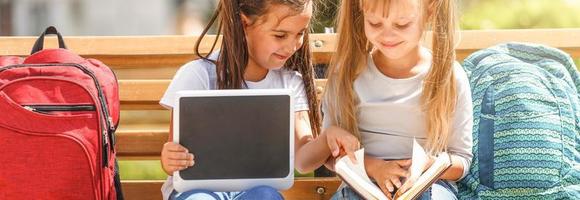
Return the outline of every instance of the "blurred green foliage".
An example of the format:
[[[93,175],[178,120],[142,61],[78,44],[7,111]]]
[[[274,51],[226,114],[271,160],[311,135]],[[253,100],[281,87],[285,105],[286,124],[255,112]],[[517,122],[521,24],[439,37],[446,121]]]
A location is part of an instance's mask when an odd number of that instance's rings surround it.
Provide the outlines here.
[[[459,11],[460,25],[462,30],[497,29],[523,29],[546,28],[580,28],[580,0],[457,0]],[[319,33],[324,32],[324,27],[334,27],[334,17],[340,0],[322,0],[317,3],[315,19],[313,23],[313,32]]]
[[[120,175],[122,180],[165,180],[167,176],[165,172],[162,170],[161,166],[160,161],[156,160],[119,160],[120,171]],[[301,174],[295,171],[295,177],[311,177],[315,175],[312,173],[305,174]]]
[[[548,28],[580,28],[580,0],[468,0],[463,1],[461,15],[461,28],[465,30],[492,29],[525,29]]]

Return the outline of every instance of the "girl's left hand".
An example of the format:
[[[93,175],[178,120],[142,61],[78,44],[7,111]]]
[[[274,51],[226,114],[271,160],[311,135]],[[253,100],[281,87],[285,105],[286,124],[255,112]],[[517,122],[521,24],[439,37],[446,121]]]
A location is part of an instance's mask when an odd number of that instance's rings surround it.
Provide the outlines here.
[[[420,174],[416,176],[412,176],[412,175],[408,177],[407,178],[403,184],[398,190],[397,193],[403,193],[407,191],[417,180],[420,175]],[[424,165],[421,169],[421,174],[430,167],[433,163],[435,158],[433,156],[429,155],[427,155],[428,160],[424,164]]]

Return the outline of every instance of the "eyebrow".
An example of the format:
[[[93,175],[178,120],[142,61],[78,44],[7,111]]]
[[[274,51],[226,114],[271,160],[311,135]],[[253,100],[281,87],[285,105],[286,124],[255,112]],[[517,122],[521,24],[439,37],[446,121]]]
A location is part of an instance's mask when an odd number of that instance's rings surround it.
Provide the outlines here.
[[[290,33],[293,31],[283,30],[274,29],[271,31],[282,33]],[[301,30],[297,33],[303,32],[307,29],[305,28]]]

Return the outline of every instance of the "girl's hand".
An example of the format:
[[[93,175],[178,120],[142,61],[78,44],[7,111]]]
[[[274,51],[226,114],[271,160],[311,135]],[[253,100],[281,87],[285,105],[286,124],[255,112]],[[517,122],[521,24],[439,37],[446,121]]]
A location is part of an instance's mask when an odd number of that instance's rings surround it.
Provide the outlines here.
[[[176,143],[172,142],[168,142],[164,144],[161,154],[161,162],[163,170],[169,175],[173,175],[173,172],[185,169],[194,165],[194,155],[188,152],[186,148]]]
[[[414,175],[415,174],[411,173],[410,174],[405,181],[402,187],[400,187],[398,192],[403,193],[407,191],[413,185],[423,172],[429,168],[433,163],[435,159],[433,156],[428,155],[427,160],[424,164],[424,166],[421,166],[421,170],[418,174]]]
[[[404,179],[408,177],[408,169],[411,163],[410,159],[405,160],[397,160],[385,161],[379,160],[370,168],[367,173],[375,180],[380,188],[390,199],[392,198],[391,193],[395,191],[396,188],[400,188],[402,185],[401,179]]]
[[[360,144],[357,138],[347,131],[341,128],[335,126],[331,126],[324,132],[326,137],[327,144],[330,150],[331,154],[333,158],[337,158],[338,156],[342,156],[346,154],[350,158],[352,162],[356,164],[357,162],[355,157],[354,152],[360,148]]]

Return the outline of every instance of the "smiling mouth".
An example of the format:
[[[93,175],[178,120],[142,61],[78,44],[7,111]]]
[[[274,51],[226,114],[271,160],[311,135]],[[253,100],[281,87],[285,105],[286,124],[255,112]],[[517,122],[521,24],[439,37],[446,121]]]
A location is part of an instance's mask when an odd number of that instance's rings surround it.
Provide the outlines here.
[[[386,43],[381,43],[382,46],[386,48],[393,48],[403,43],[403,41],[395,43],[390,43],[384,44]]]
[[[274,53],[276,54],[274,54],[276,58],[283,60],[284,60],[290,57],[291,56],[285,56],[278,54]]]

